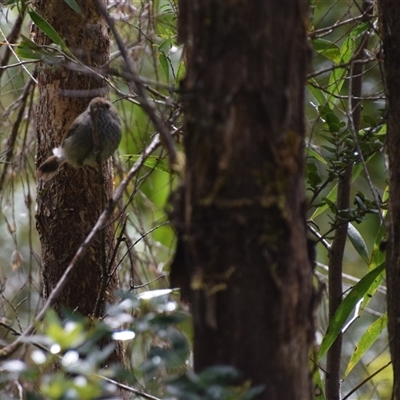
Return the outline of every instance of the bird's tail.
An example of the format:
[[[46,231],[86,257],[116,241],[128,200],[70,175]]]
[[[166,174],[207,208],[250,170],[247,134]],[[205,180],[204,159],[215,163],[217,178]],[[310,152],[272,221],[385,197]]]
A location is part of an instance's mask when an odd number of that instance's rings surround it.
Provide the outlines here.
[[[54,175],[59,167],[66,161],[64,157],[59,157],[56,155],[54,155],[49,157],[41,164],[36,172],[36,177],[45,181],[47,181],[51,179]]]

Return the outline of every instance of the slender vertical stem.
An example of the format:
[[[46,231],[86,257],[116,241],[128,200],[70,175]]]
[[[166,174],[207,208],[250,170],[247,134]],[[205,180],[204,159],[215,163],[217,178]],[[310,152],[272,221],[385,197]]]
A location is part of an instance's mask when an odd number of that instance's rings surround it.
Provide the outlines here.
[[[329,319],[331,320],[340,304],[342,299],[342,272],[344,251],[347,237],[348,222],[339,217],[341,210],[347,210],[350,206],[350,198],[351,180],[353,168],[351,163],[339,178],[338,186],[337,205],[338,215],[336,216],[334,238],[329,254],[329,271],[328,275],[329,291]],[[339,334],[327,354],[326,398],[329,400],[339,400],[341,397],[340,393],[341,385],[340,371],[342,342],[342,334]],[[363,74],[363,63],[352,62],[349,83],[350,87],[349,90],[350,94],[348,118],[349,118],[349,128],[355,132],[359,131],[361,113],[360,104],[360,100],[355,100],[361,98]],[[368,36],[369,32],[366,32],[357,49],[354,61],[360,60],[363,56],[363,51],[366,47],[368,43]],[[367,21],[371,16],[372,11],[371,2],[368,0],[364,0],[362,5],[363,11],[363,22]]]

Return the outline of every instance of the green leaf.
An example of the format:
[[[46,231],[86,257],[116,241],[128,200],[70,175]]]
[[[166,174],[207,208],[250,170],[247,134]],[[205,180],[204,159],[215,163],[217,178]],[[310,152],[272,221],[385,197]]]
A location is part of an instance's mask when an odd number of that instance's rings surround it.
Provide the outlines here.
[[[333,70],[329,78],[328,85],[329,90],[331,93],[327,99],[329,105],[332,109],[337,99],[333,96],[337,96],[339,95],[345,81],[347,74],[347,69],[339,67]],[[351,58],[354,45],[354,36],[348,35],[344,41],[340,49],[340,60],[337,64],[345,63],[349,62]]]
[[[334,43],[330,41],[322,39],[314,39],[312,42],[314,48],[316,52],[336,63],[339,63],[341,60],[341,56],[340,51],[337,45]]]
[[[144,161],[143,165],[152,169],[153,169],[164,172],[171,173],[171,171],[165,159],[160,159],[159,157],[155,156],[150,156]],[[140,155],[122,155],[122,157],[126,157],[135,162],[142,156]]]
[[[325,394],[324,391],[325,387],[321,376],[323,373],[321,369],[317,367],[315,370],[313,379],[314,387],[314,395],[315,400],[326,400]]]
[[[338,124],[332,123],[330,124],[329,125],[329,131],[332,133],[339,132],[340,128],[340,126]]]
[[[64,51],[70,55],[71,55],[70,51],[69,50],[64,42],[53,27],[41,16],[35,11],[32,8],[30,11],[29,9],[29,14],[32,20],[48,37],[52,39],[54,43],[60,46]]]
[[[345,68],[339,67],[333,70],[330,75],[328,83],[328,89],[330,93],[327,98],[327,101],[330,107],[334,107],[335,103],[337,99],[335,96],[338,96],[346,79],[347,74],[347,70]]]
[[[186,74],[186,70],[185,63],[181,61],[179,64],[176,79],[176,83],[180,84],[178,83],[182,80],[183,80]]]
[[[354,38],[352,35],[348,35],[350,36],[347,36],[342,45],[340,49],[341,59],[341,63],[345,63],[349,62],[352,56],[352,52],[354,47]]]
[[[164,39],[158,46],[158,50],[162,53],[167,54],[171,48],[172,46],[172,42],[170,38],[166,38],[168,39]]]
[[[16,52],[20,58],[26,59],[39,60],[44,60],[50,63],[56,63],[61,59],[55,56],[44,48],[38,45],[25,36],[21,34],[22,40],[18,45],[16,49]]]
[[[308,182],[310,183],[311,187],[317,187],[322,181],[318,171],[318,169],[316,165],[312,163],[307,163],[307,174]]]
[[[307,146],[307,156],[313,158],[314,158],[318,161],[325,165],[327,165],[327,161],[318,153],[315,150],[314,151],[310,145],[308,148]]]
[[[386,227],[383,225],[381,225],[376,237],[373,249],[369,266],[369,270],[373,270],[379,265],[385,262],[386,255],[380,248],[381,242],[383,238],[386,233]],[[365,295],[360,310],[362,313],[365,308],[378,289],[384,277],[384,270],[382,273],[376,277],[376,278]]]
[[[329,204],[323,204],[315,210],[310,219],[312,220],[316,218],[329,208]],[[363,169],[362,165],[360,164],[355,165],[355,166],[353,170],[352,182],[354,182],[358,177]],[[334,186],[334,187],[326,197],[326,199],[330,200],[331,201],[336,201],[337,195],[337,185]],[[369,159],[365,161],[368,163]]]
[[[353,30],[351,34],[354,37],[356,37],[370,28],[370,23],[362,23]]]
[[[337,125],[339,125],[341,121],[340,120],[333,112],[328,112],[327,114],[326,112],[325,118],[328,125],[332,124],[333,123]]]
[[[324,105],[325,105],[327,101],[324,92],[318,87],[320,86],[314,78],[311,78],[310,81],[313,84],[309,84],[308,87],[308,88],[313,95],[317,101],[319,106]]]
[[[383,272],[385,267],[385,263],[383,263],[376,268],[365,275],[352,289],[346,297],[341,303],[331,321],[325,334],[318,353],[318,359],[321,359],[329,349],[339,334],[347,319],[356,305],[363,297],[373,283],[377,276]]]
[[[372,127],[376,126],[376,122],[372,116],[368,115],[364,115],[363,117],[363,121],[367,124]]]
[[[20,58],[29,59],[40,60],[44,57],[47,52],[42,48],[25,36],[21,34],[22,40],[18,45],[16,49],[16,52]]]
[[[163,70],[166,77],[167,81],[169,81],[169,63],[167,58],[165,54],[166,53],[160,52],[159,54],[159,58],[160,64]]]
[[[310,218],[312,220],[316,218],[324,212],[329,208],[329,204],[324,204],[317,208],[316,209]],[[352,183],[356,180],[362,171],[364,167],[360,164],[356,164],[353,169],[352,179]],[[337,183],[325,198],[331,202],[335,202],[337,197]],[[373,157],[373,155],[366,160],[366,164],[370,163],[369,162]],[[320,146],[323,147],[325,146]]]
[[[365,242],[359,231],[355,228],[353,224],[349,223],[348,226],[348,231],[347,233],[350,240],[358,254],[360,255],[364,262],[368,265],[369,263],[369,256],[367,247]]]
[[[345,371],[343,379],[345,379],[349,374],[362,357],[370,348],[377,339],[381,333],[383,329],[387,326],[387,314],[384,314],[373,323],[369,327],[363,335],[359,341],[353,353]]]
[[[74,11],[81,16],[83,16],[82,10],[81,9],[78,4],[77,4],[75,0],[64,0],[67,5]]]

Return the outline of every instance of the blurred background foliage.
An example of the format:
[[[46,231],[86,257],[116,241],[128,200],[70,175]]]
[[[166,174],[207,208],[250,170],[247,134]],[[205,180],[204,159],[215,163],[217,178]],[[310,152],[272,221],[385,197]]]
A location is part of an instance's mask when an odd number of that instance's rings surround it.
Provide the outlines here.
[[[320,288],[327,283],[328,250],[331,243],[335,217],[339,214],[352,224],[344,259],[343,289],[344,293],[341,313],[335,321],[328,321],[326,289],[322,290],[317,319],[316,352],[312,357],[316,397],[323,399],[324,363],[326,351],[340,330],[344,328],[342,361],[344,398],[390,399],[392,380],[386,323],[386,291],[383,274],[385,228],[382,223],[386,212],[387,184],[387,161],[384,147],[386,130],[384,86],[382,80],[377,12],[366,22],[361,21],[360,0],[311,0],[310,5],[309,38],[313,52],[307,85],[305,122],[307,127],[305,184],[309,201],[308,218],[311,236],[316,242],[317,260],[314,285]],[[0,364],[0,397],[40,399],[74,399],[115,398],[116,379],[141,393],[131,393],[131,398],[228,399],[253,398],[258,390],[235,386],[238,373],[226,366],[199,377],[192,374],[190,317],[186,306],[180,304],[178,292],[168,289],[168,265],[174,252],[174,233],[168,222],[168,200],[172,190],[179,184],[179,177],[169,169],[166,150],[161,147],[148,158],[130,185],[118,207],[127,216],[116,220],[116,237],[123,237],[119,250],[119,271],[121,286],[121,301],[110,309],[105,320],[96,324],[67,310],[62,317],[49,313],[37,333],[16,357]],[[0,346],[7,344],[30,323],[42,304],[40,245],[35,228],[35,103],[38,95],[33,85],[20,121],[18,117],[22,95],[38,61],[61,62],[69,56],[60,43],[44,50],[35,46],[30,35],[32,19],[57,43],[57,39],[45,24],[40,22],[31,2],[23,0],[3,1],[0,10],[1,59],[0,83]],[[156,109],[174,133],[177,144],[181,150],[182,112],[179,101],[178,88],[185,71],[182,46],[177,41],[177,0],[108,0],[108,9]],[[108,76],[111,97],[123,120],[123,138],[114,160],[116,186],[156,134],[153,126],[123,78],[124,62],[112,37],[111,68],[121,73]],[[369,36],[369,43],[360,62],[364,62],[361,127],[354,137],[349,122],[349,95],[352,78],[350,68],[361,38],[366,32]],[[96,350],[95,343],[103,334],[125,343],[127,368],[116,366],[103,369],[104,353]],[[348,162],[354,166],[350,209],[343,211],[336,208],[338,178]],[[19,18],[23,16],[20,34],[9,42],[10,35]],[[76,2],[64,0],[74,9]],[[52,368],[54,361],[59,364],[58,371]],[[9,60],[5,52],[12,50]]]

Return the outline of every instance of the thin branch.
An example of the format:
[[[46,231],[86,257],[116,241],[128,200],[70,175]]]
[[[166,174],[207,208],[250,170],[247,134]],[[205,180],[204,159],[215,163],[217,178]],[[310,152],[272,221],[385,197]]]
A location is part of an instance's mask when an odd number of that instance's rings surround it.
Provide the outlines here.
[[[4,40],[7,44],[7,48],[14,56],[18,61],[19,65],[23,66],[22,67],[25,71],[36,84],[38,83],[36,79],[31,73],[25,66],[14,50],[12,45],[5,36],[4,33],[0,27],[0,32],[2,35],[4,39]],[[3,59],[1,65],[4,66],[3,63]],[[0,75],[1,77],[1,73]]]
[[[19,129],[25,112],[25,107],[33,82],[36,82],[35,78],[36,76],[36,68],[31,77],[25,85],[23,92],[21,96],[17,101],[19,102],[19,111],[16,120],[13,125],[12,130],[6,142],[8,148],[4,151],[6,155],[4,163],[4,167],[0,177],[0,192],[1,192],[8,169],[9,165],[14,153],[14,148]]]
[[[138,390],[121,383],[118,382],[109,378],[105,377],[101,375],[95,375],[102,379],[115,385],[119,388],[125,391],[136,394],[143,398],[151,400],[161,400],[161,399]]]
[[[312,82],[308,82],[308,85],[315,87],[315,88],[320,90],[325,93],[326,93],[334,98],[342,100],[348,100],[350,96],[348,95],[339,95],[332,92],[320,85],[316,84]],[[386,97],[384,95],[380,96],[372,95],[374,96],[363,95],[365,96],[359,96],[351,97],[355,100],[368,101],[385,100]],[[379,91],[379,92],[383,93],[383,91]]]
[[[15,22],[11,31],[7,37],[7,38],[4,37],[4,33],[2,33],[6,43],[8,44],[5,49],[2,59],[0,61],[0,79],[8,63],[12,53],[10,43],[15,43],[17,40],[19,36],[21,29],[23,21],[24,15],[24,11],[20,12]]]
[[[335,29],[341,26],[348,24],[355,23],[362,19],[364,15],[359,15],[359,16],[348,19],[340,22],[336,22],[336,23],[330,26],[323,28],[318,29],[311,32],[309,34],[310,39],[313,39],[325,36],[329,34]]]
[[[392,361],[389,361],[388,363],[380,368],[372,374],[362,381],[345,396],[341,399],[344,400],[346,400],[347,399],[361,387],[366,383],[372,379],[378,374],[392,364]]]
[[[345,63],[335,64],[334,64],[329,67],[320,69],[320,70],[311,73],[307,75],[307,79],[313,78],[317,76],[321,75],[325,73],[330,72],[336,69],[344,68],[348,68],[352,63],[357,64],[367,64],[371,62],[376,61],[376,57],[363,58],[361,59],[355,59],[354,57],[349,61]]]
[[[167,222],[164,222],[152,228],[144,234],[132,244],[128,247],[128,249],[123,256],[122,255],[120,262],[119,260],[119,264],[122,263],[122,262],[129,253],[132,248],[149,234],[158,229],[159,227],[164,226],[169,224],[168,220]],[[118,267],[117,265],[116,269]]]
[[[358,130],[355,125],[355,122],[353,118],[352,112],[348,112],[348,126],[353,138],[363,169],[369,187],[376,206],[377,207],[380,221],[383,226],[385,223],[384,218],[384,214],[378,197],[377,192],[372,182],[371,176],[370,176],[362,150],[357,136]],[[350,102],[352,99],[350,96]]]
[[[178,164],[178,156],[176,146],[168,128],[161,117],[156,113],[154,105],[148,98],[146,94],[146,89],[142,83],[136,72],[136,69],[128,54],[124,43],[123,42],[121,37],[115,27],[113,18],[109,15],[106,8],[101,0],[95,0],[96,7],[108,24],[115,38],[118,47],[125,62],[125,67],[129,73],[129,83],[137,94],[142,106],[152,121],[157,130],[159,131],[163,141],[168,151],[170,165],[172,170],[175,170],[180,167]]]
[[[35,64],[40,62],[40,60],[32,60],[30,61],[21,61],[17,63],[5,65],[0,65],[0,77],[2,74],[2,72],[8,69],[9,69],[22,66],[22,65]]]

